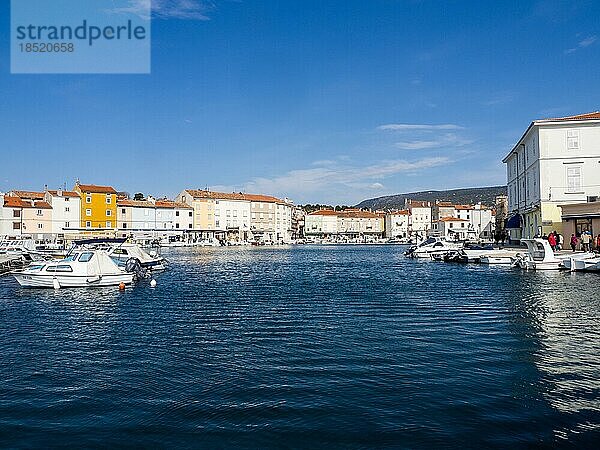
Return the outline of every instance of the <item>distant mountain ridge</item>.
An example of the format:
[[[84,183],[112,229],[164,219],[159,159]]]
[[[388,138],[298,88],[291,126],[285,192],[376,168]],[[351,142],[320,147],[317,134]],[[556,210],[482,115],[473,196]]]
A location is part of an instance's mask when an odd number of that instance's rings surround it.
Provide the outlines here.
[[[496,196],[501,195],[507,195],[507,186],[493,186],[491,187],[486,187],[468,188],[436,191],[436,190],[416,192],[386,196],[364,200],[355,206],[358,208],[383,209],[400,209],[404,208],[406,199],[421,201],[426,201],[434,203],[436,200],[443,201],[448,201],[457,204],[475,204],[479,202],[486,205],[493,205]]]

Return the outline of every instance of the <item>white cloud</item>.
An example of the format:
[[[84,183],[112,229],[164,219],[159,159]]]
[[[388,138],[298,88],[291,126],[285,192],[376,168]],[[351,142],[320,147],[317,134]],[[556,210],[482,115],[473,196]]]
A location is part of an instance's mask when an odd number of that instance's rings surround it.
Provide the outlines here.
[[[588,47],[595,43],[598,39],[597,35],[593,35],[588,37],[587,37],[578,42],[576,46],[572,48],[567,49],[564,53],[569,54],[581,49]]]
[[[212,189],[228,192],[238,191],[269,194],[280,196],[287,196],[298,202],[325,202],[333,204],[348,203],[355,203],[372,194],[373,189],[381,191],[384,187],[380,180],[400,174],[418,174],[428,169],[451,164],[451,160],[446,157],[431,157],[412,161],[404,160],[387,160],[365,166],[330,161],[326,166],[292,170],[282,175],[273,178],[257,177],[244,184],[236,186],[213,186]]]
[[[378,130],[391,131],[427,131],[450,130],[461,130],[465,128],[457,125],[451,124],[441,124],[437,125],[429,124],[388,124],[377,127]]]
[[[127,6],[114,8],[111,12],[118,13],[126,13],[138,15],[144,18],[148,18],[149,5],[152,5],[152,16],[156,18],[169,19],[169,18],[193,20],[209,20],[207,13],[216,7],[212,1],[202,0],[127,0]]]
[[[398,142],[394,144],[397,148],[405,150],[419,150],[444,147],[461,147],[472,143],[474,141],[462,138],[453,133],[447,133],[436,139],[427,139]]]

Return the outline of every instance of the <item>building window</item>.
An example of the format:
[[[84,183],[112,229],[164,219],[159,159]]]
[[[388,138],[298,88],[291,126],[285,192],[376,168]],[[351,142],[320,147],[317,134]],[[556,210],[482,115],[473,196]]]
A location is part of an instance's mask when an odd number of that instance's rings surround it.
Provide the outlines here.
[[[179,223],[176,223],[176,227],[178,230],[179,226]]]
[[[108,217],[112,216],[112,211],[110,210],[106,210],[106,216]]]
[[[65,222],[65,228],[70,228],[70,222]]]
[[[574,193],[581,192],[582,186],[582,171],[580,166],[573,167],[567,167],[567,193]]]
[[[570,150],[577,150],[580,148],[579,135],[579,130],[577,129],[573,129],[571,130],[567,130],[567,149]]]
[[[92,213],[91,209],[86,209],[86,216],[91,216],[92,214]]]
[[[175,216],[179,217],[179,211],[176,211],[175,214]]]
[[[69,202],[70,200],[70,198],[69,197],[65,197],[64,200],[65,202]]]
[[[38,229],[43,229],[43,224],[42,223],[38,223]]]
[[[86,195],[86,203],[92,203],[92,198],[89,194],[87,197]]]
[[[36,213],[37,216],[42,216],[42,210],[40,209],[38,209]]]
[[[112,222],[110,221],[106,221],[106,228],[112,228]]]
[[[189,217],[193,217],[193,214],[191,210],[188,214]]]
[[[91,228],[91,221],[86,221],[86,228]]]
[[[122,224],[122,228],[125,229],[127,228],[127,225],[124,221]]]
[[[107,194],[106,197],[106,204],[111,204],[112,202],[112,198],[110,194]]]
[[[19,210],[13,210],[13,216],[14,218],[18,218],[21,217],[21,211]]]
[[[21,227],[19,222],[13,222],[13,230],[19,230]]]
[[[70,208],[69,207],[65,207],[65,212],[70,212]]]

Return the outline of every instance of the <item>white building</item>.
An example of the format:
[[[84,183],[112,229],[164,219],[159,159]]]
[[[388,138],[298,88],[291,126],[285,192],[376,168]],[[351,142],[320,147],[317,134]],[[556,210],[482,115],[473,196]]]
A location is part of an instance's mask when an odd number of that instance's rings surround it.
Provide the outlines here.
[[[461,241],[475,239],[475,233],[469,221],[465,219],[453,217],[443,217],[438,220],[438,234],[449,240],[459,240]]]
[[[399,210],[401,211],[390,212],[385,215],[385,234],[387,238],[401,238],[408,237],[409,233],[410,214],[408,210]]]
[[[526,238],[549,233],[555,230],[561,231],[562,222],[560,205],[584,202],[597,198],[600,194],[600,112],[595,112],[574,116],[551,119],[537,120],[531,123],[523,135],[503,161],[507,166],[508,204],[509,215],[508,228],[512,239]]]
[[[45,190],[44,199],[52,208],[52,218],[51,231],[53,234],[78,233],[81,221],[81,198],[77,192],[60,190]]]
[[[332,210],[319,210],[308,214],[305,217],[305,236],[320,236],[325,237],[338,234],[337,221],[337,212]]]
[[[193,226],[193,208],[187,205],[164,199],[155,199],[149,196],[146,200],[134,200],[123,198],[117,199],[117,224],[119,231],[128,233],[143,232],[164,233],[176,231],[182,232],[187,230],[191,230]]]
[[[432,212],[431,203],[428,202],[407,200],[407,208],[410,213],[410,234],[422,237],[425,237],[432,228]]]

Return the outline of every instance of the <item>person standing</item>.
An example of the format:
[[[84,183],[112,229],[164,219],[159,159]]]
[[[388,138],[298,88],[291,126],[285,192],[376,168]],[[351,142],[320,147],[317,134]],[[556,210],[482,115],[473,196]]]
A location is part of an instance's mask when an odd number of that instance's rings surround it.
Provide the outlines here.
[[[596,241],[596,249],[599,253],[600,251],[600,234],[598,234]]]
[[[587,252],[590,248],[591,237],[588,231],[586,231],[582,233],[581,238],[582,246],[582,250]]]
[[[562,250],[564,242],[564,239],[562,235],[563,234],[557,233],[556,237],[557,243],[557,248],[559,251]]]
[[[550,233],[548,237],[548,242],[554,252],[556,249],[556,240],[555,235],[554,233]]]
[[[575,234],[572,234],[570,240],[570,245],[572,249],[573,253],[574,251],[575,253],[578,241],[578,240]]]

